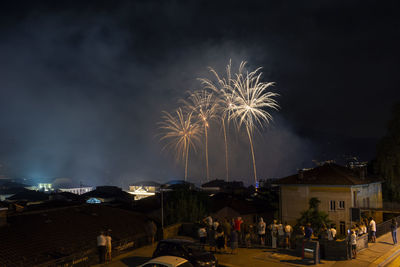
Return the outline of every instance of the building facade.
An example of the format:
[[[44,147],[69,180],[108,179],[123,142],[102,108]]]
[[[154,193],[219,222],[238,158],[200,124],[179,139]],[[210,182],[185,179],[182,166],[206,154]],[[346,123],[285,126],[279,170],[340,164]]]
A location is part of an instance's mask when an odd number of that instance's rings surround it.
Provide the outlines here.
[[[326,212],[329,216],[329,218],[337,227],[339,233],[344,234],[345,230],[350,228],[352,223],[351,218],[351,208],[360,208],[363,210],[372,210],[371,215],[375,217],[376,221],[382,221],[382,213],[376,210],[382,209],[382,191],[381,182],[365,176],[366,172],[359,172],[359,170],[352,169],[332,163],[329,163],[312,169],[302,170],[297,174],[277,180],[276,184],[280,186],[280,216],[282,220],[294,225],[300,217],[302,211],[309,209],[309,199],[316,198],[320,201],[319,210]]]

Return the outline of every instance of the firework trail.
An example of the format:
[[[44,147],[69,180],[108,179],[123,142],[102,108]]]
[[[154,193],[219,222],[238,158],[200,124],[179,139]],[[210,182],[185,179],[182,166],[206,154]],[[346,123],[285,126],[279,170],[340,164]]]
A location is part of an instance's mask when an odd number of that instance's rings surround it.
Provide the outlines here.
[[[243,125],[245,125],[246,130],[249,140],[251,151],[253,164],[254,178],[255,186],[257,183],[257,176],[253,140],[253,131],[259,127],[257,126],[263,127],[264,124],[268,124],[273,118],[267,109],[272,109],[277,110],[279,107],[277,101],[272,98],[280,95],[266,90],[275,83],[268,82],[268,83],[260,81],[262,73],[260,71],[260,67],[252,72],[244,74],[240,72],[236,74],[233,80],[234,93],[234,104],[232,108],[231,119],[235,119],[239,128]],[[242,62],[241,66],[245,67],[246,62]]]
[[[185,162],[185,181],[187,180],[188,166],[188,160],[189,150],[191,146],[195,151],[196,147],[195,143],[196,144],[199,140],[200,134],[200,129],[198,124],[193,120],[192,116],[192,112],[184,113],[181,108],[176,110],[176,114],[173,115],[163,110],[162,120],[164,121],[159,122],[159,127],[162,132],[161,135],[160,141],[166,140],[167,142],[163,149],[168,148],[175,150],[178,161],[183,159]]]
[[[203,125],[205,137],[205,150],[206,172],[206,178],[209,182],[209,173],[208,150],[208,129],[210,126],[210,121],[214,119],[216,116],[218,105],[214,95],[206,90],[200,90],[194,92],[189,95],[188,100],[181,100],[189,111],[195,113],[199,122],[199,123]]]
[[[226,181],[229,181],[229,168],[228,145],[227,139],[226,122],[229,126],[229,124],[233,111],[235,95],[235,90],[233,86],[233,82],[231,72],[232,68],[232,64],[231,59],[226,68],[226,77],[221,77],[213,68],[209,67],[209,71],[213,74],[216,81],[215,83],[208,79],[204,78],[199,79],[205,89],[210,89],[218,95],[218,99],[217,100],[219,104],[218,108],[221,113],[220,117],[224,136],[225,152]],[[245,65],[243,61],[239,68],[238,74],[241,74]]]

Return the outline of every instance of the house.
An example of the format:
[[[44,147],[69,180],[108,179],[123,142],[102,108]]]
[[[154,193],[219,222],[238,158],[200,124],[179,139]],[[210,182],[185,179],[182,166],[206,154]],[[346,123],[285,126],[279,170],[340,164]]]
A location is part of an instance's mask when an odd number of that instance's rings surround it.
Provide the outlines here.
[[[118,187],[114,186],[97,186],[96,189],[83,194],[82,193],[82,197],[87,200],[85,201],[91,200],[87,203],[97,203],[99,200],[101,203],[108,202],[113,202],[130,203],[134,200],[132,196]]]
[[[271,221],[274,217],[274,210],[266,206],[266,203],[253,198],[248,198],[241,196],[236,196],[232,194],[226,193],[217,193],[210,198],[211,205],[210,210],[210,215],[214,218],[216,218],[221,221],[221,220],[226,219],[231,220],[232,218],[236,218],[240,216],[245,222],[250,224],[257,223],[261,216],[266,222]]]
[[[68,186],[63,186],[58,188],[57,190],[61,192],[67,192],[80,195],[84,194],[93,190],[94,190],[94,187],[90,186],[86,186],[80,185],[79,186],[75,185],[66,185]]]
[[[129,186],[129,191],[127,192],[133,195],[134,195],[135,200],[139,200],[150,196],[154,196],[157,191],[159,190],[160,186],[160,184],[156,182],[148,181],[141,181],[133,184]]]
[[[148,219],[142,214],[123,209],[102,205],[92,205],[84,204],[73,206],[21,212],[8,216],[7,225],[0,227],[0,266],[91,266],[97,263],[96,238],[100,230],[112,229],[113,253],[130,246],[140,246],[147,245],[149,233],[146,227]],[[0,205],[0,215],[3,210]],[[76,263],[82,261],[81,265]]]
[[[331,162],[311,169],[300,170],[298,173],[284,178],[279,179],[274,183],[280,186],[280,216],[282,221],[286,221],[290,224],[294,225],[302,212],[308,209],[308,203],[311,198],[316,198],[320,200],[319,210],[326,212],[329,216],[329,219],[338,226],[339,233],[344,234],[346,230],[350,228],[352,222],[350,216],[351,208],[359,208],[365,211],[369,211],[369,215],[373,216],[377,222],[382,221],[382,212],[378,210],[382,208],[382,192],[381,181],[368,175],[365,168],[349,168]]]

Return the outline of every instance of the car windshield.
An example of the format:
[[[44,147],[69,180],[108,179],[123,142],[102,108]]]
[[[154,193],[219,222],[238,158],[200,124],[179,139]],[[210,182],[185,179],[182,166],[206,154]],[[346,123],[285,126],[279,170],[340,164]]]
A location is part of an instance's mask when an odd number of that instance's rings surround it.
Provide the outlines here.
[[[186,250],[190,253],[194,251],[204,251],[204,250],[200,244],[193,243],[191,244],[185,244],[184,246]]]

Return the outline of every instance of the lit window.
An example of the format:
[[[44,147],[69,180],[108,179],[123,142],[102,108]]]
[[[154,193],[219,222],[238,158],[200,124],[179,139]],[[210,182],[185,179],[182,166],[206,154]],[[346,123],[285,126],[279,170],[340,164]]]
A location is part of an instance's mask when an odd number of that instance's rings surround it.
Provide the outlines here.
[[[345,201],[339,201],[339,205],[338,209],[345,209]]]
[[[335,200],[331,200],[330,203],[330,209],[328,210],[332,211],[335,211],[336,209],[336,201]]]

